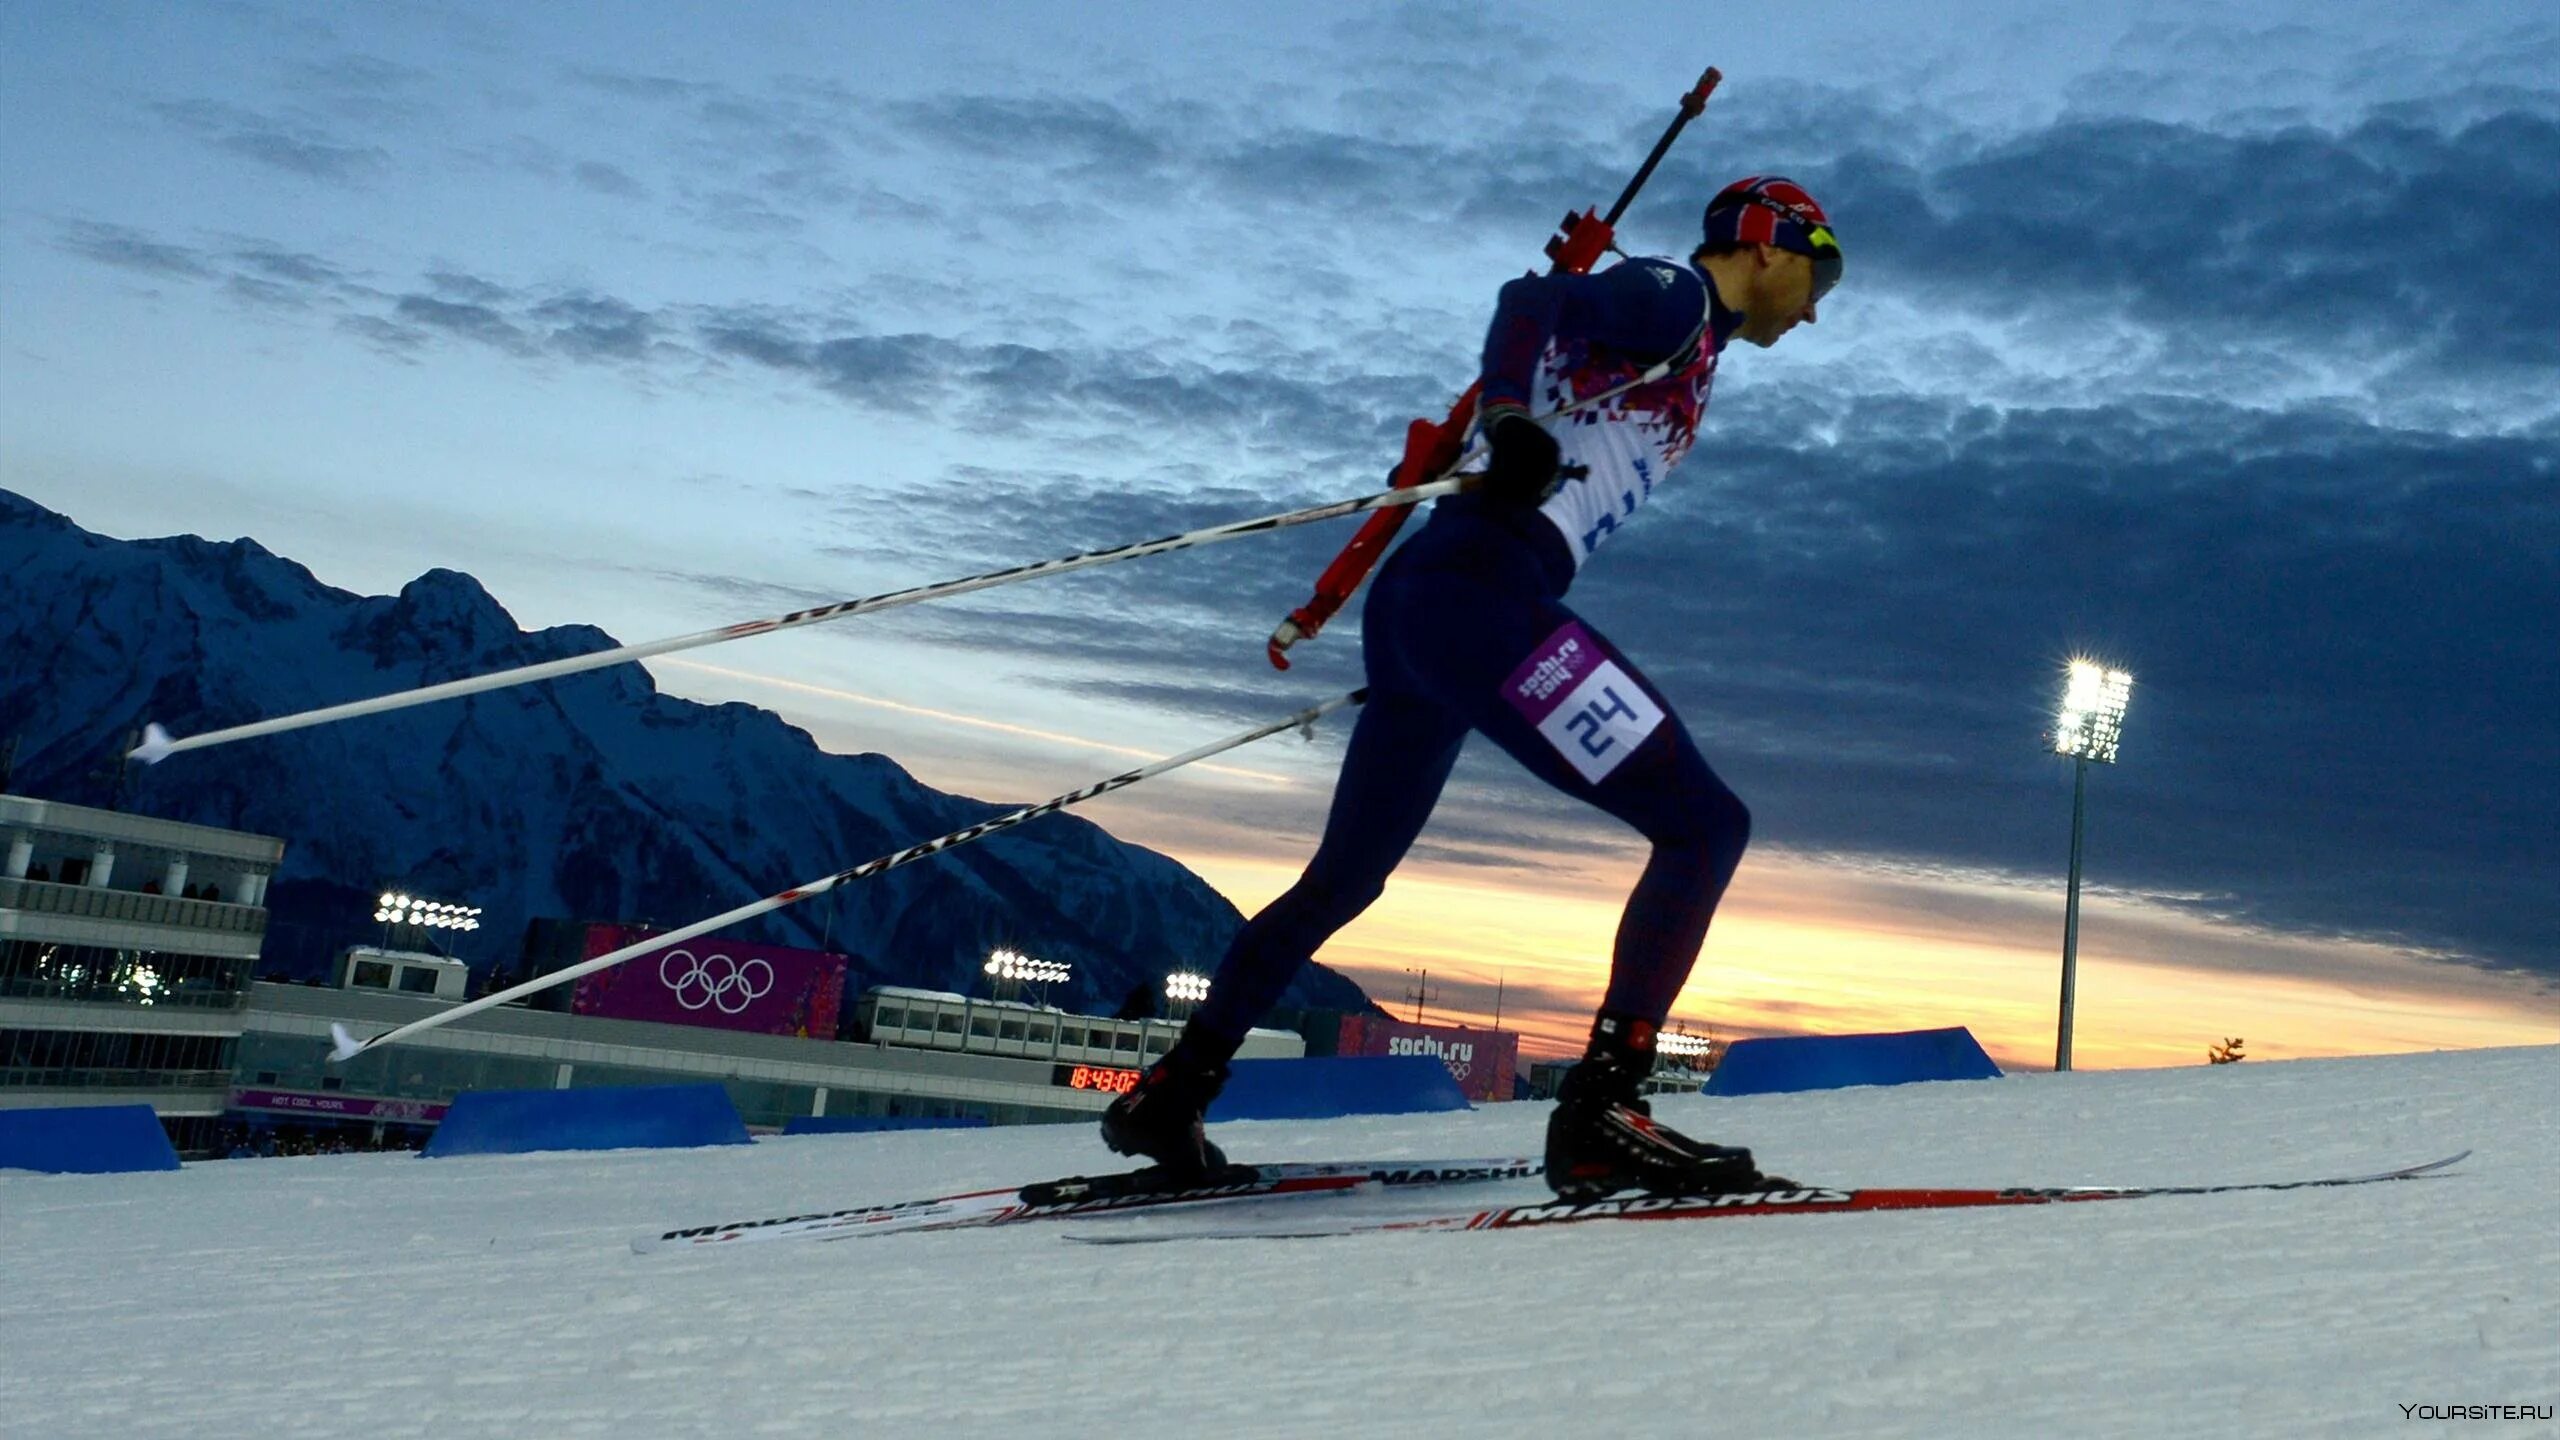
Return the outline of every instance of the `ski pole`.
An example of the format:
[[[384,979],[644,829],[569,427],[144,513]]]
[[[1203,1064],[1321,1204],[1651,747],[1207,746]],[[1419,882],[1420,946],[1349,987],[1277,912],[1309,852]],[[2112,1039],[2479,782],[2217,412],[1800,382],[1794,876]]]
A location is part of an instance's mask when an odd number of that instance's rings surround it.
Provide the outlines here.
[[[953,832],[547,974],[358,1041],[343,1024],[333,1023],[330,1061],[342,1062],[380,1046],[404,1040],[455,1020],[815,896],[852,881],[867,878],[1284,731],[1299,728],[1311,737],[1314,724],[1328,713],[1366,700],[1365,688],[1307,708],[1286,717]]]
[[[1415,503],[1457,491],[1457,480],[1386,491],[1279,514],[1003,569],[956,580],[839,602],[716,629],[514,668],[182,737],[173,737],[156,722],[145,727],[143,741],[126,756],[151,765],[173,754],[569,675],[620,663],[977,591],[1050,575],[1241,538],[1284,528]]]

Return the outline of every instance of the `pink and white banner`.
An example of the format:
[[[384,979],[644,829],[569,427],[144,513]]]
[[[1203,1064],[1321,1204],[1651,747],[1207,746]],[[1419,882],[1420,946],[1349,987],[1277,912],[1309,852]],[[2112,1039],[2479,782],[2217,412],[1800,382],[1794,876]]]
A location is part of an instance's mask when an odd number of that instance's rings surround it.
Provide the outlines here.
[[[1520,1037],[1516,1032],[1453,1026],[1425,1026],[1378,1016],[1346,1015],[1340,1023],[1337,1053],[1345,1056],[1428,1055],[1441,1060],[1469,1100],[1506,1101],[1512,1098]]]
[[[269,1089],[235,1089],[230,1096],[230,1109],[274,1111],[352,1119],[431,1124],[440,1122],[448,1107],[444,1103],[407,1099],[370,1097]]]
[[[570,1003],[575,1014],[712,1027],[759,1033],[833,1039],[836,1031],[848,961],[841,955],[704,936],[579,978]],[[596,924],[588,928],[582,950],[589,959],[643,940],[654,932],[637,926]]]

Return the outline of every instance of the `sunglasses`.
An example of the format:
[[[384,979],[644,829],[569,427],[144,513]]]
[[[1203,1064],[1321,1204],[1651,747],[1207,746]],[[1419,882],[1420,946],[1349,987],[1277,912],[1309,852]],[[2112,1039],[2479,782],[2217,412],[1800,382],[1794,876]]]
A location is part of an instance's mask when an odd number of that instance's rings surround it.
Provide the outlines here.
[[[1839,283],[1844,267],[1842,251],[1835,237],[1827,226],[1815,226],[1808,232],[1808,253],[1813,265],[1813,275],[1808,304],[1817,304]]]

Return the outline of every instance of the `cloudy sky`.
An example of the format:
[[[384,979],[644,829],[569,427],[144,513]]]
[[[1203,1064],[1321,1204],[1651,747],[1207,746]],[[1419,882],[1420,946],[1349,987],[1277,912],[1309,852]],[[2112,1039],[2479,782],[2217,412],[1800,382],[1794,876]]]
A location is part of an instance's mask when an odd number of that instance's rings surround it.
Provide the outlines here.
[[[2362,3],[1898,6],[1807,0],[1745,34],[1681,5],[93,5],[0,8],[0,481],[109,535],[251,535],[343,587],[379,593],[439,564],[473,572],[528,626],[587,620],[636,641],[1372,489],[1404,427],[1468,382],[1491,297],[1570,207],[1607,203],[1706,63],[1729,78],[1621,228],[1632,251],[1685,253],[1703,195],[1737,173],[1789,172],[1830,206],[1851,262],[1819,325],[1728,363],[1698,451],[1650,511],[1583,574],[1573,602],[1646,665],[1756,816],[1756,841],[1680,1013],[1721,1033],[1967,1024],[2013,1064],[2049,1063],[2072,774],[2039,746],[2064,661],[2097,654],[2138,676],[2121,765],[2093,774],[2078,1049],[2082,1064],[2187,1063],[2230,1034],[2265,1056],[2560,1040],[2560,691],[2553,640],[2560,589],[2560,7]],[[1271,672],[1261,642],[1349,530],[1252,540],[703,652],[653,667],[671,691],[774,707],[837,748],[889,752],[930,782],[999,799],[1035,799],[1356,685],[1351,619]],[[1420,982],[1435,1018],[1491,1012],[1558,1049],[1596,989],[1637,848],[1477,748],[1399,885],[1327,954],[1392,1004]],[[1249,910],[1289,882],[1321,822],[1340,732],[1101,801],[1092,818],[1183,859]]]

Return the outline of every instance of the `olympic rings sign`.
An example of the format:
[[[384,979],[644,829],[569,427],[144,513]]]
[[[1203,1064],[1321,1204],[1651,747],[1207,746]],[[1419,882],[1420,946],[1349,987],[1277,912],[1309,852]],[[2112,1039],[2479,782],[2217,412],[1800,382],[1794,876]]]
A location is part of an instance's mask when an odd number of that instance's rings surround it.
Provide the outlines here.
[[[775,974],[770,962],[755,957],[741,962],[722,952],[699,957],[687,949],[674,949],[663,955],[659,969],[660,978],[683,1009],[697,1011],[715,1007],[724,1014],[739,1015],[773,989]]]

